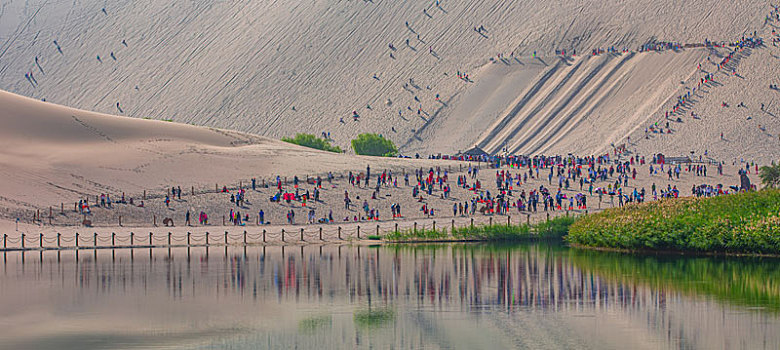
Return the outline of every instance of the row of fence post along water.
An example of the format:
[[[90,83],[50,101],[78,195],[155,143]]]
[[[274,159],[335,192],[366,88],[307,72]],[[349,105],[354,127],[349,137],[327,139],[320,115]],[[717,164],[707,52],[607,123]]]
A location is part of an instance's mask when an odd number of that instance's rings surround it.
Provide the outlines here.
[[[361,225],[357,225],[350,230],[339,227],[324,229],[321,225],[312,232],[303,227],[293,230],[282,228],[275,232],[270,232],[266,229],[256,233],[250,233],[246,230],[237,234],[232,234],[228,231],[221,233],[212,233],[207,231],[200,234],[189,233],[176,235],[171,232],[156,235],[152,232],[140,234],[131,231],[126,235],[118,235],[113,232],[108,236],[94,232],[90,235],[77,232],[68,236],[58,233],[54,236],[41,233],[34,235],[23,233],[17,238],[9,238],[7,233],[2,235],[2,251],[20,250],[81,249],[170,247],[223,245],[238,244],[246,245],[267,243],[278,239],[282,242],[327,242],[329,237],[335,237],[337,241],[354,238],[363,239],[367,235],[374,234],[378,236],[383,233],[394,232],[405,230],[416,232],[419,224],[415,221],[411,226],[399,228],[399,223],[395,222],[392,226],[383,228],[379,223],[367,230],[375,232],[367,232],[364,224],[361,232]],[[493,217],[489,216],[487,221],[481,224],[493,225]],[[507,215],[506,225],[512,225],[512,215]],[[469,224],[472,228],[475,224],[473,216],[463,227]],[[526,214],[526,224],[531,224],[531,214]],[[434,219],[431,224],[431,230],[438,230]],[[456,228],[456,220],[452,219],[450,223],[452,229]],[[425,224],[421,224],[418,229],[425,230]],[[551,219],[548,211],[546,219]]]

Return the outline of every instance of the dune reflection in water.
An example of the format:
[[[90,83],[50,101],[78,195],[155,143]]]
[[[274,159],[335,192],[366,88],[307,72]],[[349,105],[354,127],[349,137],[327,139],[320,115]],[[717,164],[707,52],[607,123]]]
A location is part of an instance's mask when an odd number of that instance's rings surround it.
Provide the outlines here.
[[[780,348],[780,321],[773,301],[779,293],[776,275],[765,261],[744,260],[731,262],[709,258],[685,258],[663,259],[577,251],[543,244],[507,246],[479,245],[393,246],[289,246],[171,249],[53,251],[3,254],[0,275],[0,348],[73,349],[132,348],[347,348],[562,348]],[[722,277],[741,275],[737,280]]]

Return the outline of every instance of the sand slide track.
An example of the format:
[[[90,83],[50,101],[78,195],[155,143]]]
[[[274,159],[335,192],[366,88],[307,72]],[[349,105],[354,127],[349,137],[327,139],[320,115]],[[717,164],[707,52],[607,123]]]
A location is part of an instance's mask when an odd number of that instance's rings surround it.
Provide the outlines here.
[[[691,74],[696,73],[696,64],[702,62],[707,55],[706,49],[688,49],[675,52],[613,53],[583,57],[567,62],[561,61],[542,71],[534,78],[530,79],[516,99],[498,117],[492,117],[494,123],[479,136],[475,144],[487,152],[495,154],[506,150],[511,153],[534,154],[541,152],[569,152],[576,150],[590,154],[607,150],[610,144],[623,142],[628,130],[634,130],[658,114],[674,97],[685,93],[686,85],[680,85],[681,80],[690,81]]]
[[[607,85],[613,86],[619,82],[622,76],[613,79],[614,75],[633,57],[633,54],[627,54],[619,59],[615,58],[611,59],[615,64],[596,82],[590,84],[591,79],[599,72],[593,72],[574,89],[574,94],[566,101],[568,106],[569,100],[576,98],[576,104],[573,104],[566,113],[566,115],[559,118],[552,128],[541,130],[536,136],[534,144],[525,150],[525,153],[533,154],[538,152],[542,148],[563,136],[562,134],[571,129],[565,127],[573,121],[577,121],[586,117],[586,114],[581,112],[587,105],[591,105],[591,110],[595,107],[594,100],[599,96],[604,96],[603,88]],[[558,113],[556,111],[548,120],[553,120]],[[565,106],[560,106],[557,110],[562,110]],[[517,151],[521,151],[518,147]]]
[[[586,88],[593,78],[597,76],[607,65],[615,60],[608,56],[599,58],[599,63],[594,67],[587,67],[583,70],[579,70],[578,74],[566,80],[572,79],[574,83],[557,87],[555,92],[558,97],[550,103],[546,103],[540,107],[544,109],[541,113],[537,113],[540,117],[536,121],[532,128],[525,130],[525,133],[519,138],[519,142],[517,142],[508,147],[514,152],[520,152],[530,142],[550,131],[546,128],[556,119],[563,109],[567,107],[571,101],[577,98]]]
[[[528,122],[533,120],[533,116],[540,112],[544,106],[548,104],[551,99],[555,97],[555,94],[563,88],[563,87],[582,65],[584,61],[578,61],[577,63],[564,69],[565,74],[555,74],[542,84],[543,88],[528,101],[516,114],[520,116],[519,120],[515,120],[506,125],[508,127],[498,131],[499,133],[494,139],[486,144],[484,149],[488,152],[496,152],[500,150],[507,141],[515,137]],[[532,110],[526,113],[522,113],[524,108],[529,108]]]

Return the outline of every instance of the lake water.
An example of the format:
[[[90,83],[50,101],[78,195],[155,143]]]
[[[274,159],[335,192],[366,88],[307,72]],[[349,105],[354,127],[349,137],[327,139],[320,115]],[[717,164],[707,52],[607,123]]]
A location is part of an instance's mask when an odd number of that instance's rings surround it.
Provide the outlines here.
[[[499,349],[516,348],[543,349],[721,349],[780,349],[780,275],[778,259],[757,259],[682,257],[648,257],[576,250],[549,244],[523,244],[519,245],[491,245],[289,246],[170,249],[52,251],[3,254],[0,258],[0,348],[5,349],[334,349],[357,348]]]

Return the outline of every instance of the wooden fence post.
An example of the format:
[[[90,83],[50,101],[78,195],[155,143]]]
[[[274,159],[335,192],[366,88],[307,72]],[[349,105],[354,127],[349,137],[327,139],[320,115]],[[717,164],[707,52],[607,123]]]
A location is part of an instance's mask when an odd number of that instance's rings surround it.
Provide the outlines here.
[[[205,245],[208,246],[209,244],[209,232],[207,232],[209,231],[205,232]]]
[[[168,232],[168,244],[169,248],[171,246],[171,242],[172,234],[171,232]]]
[[[60,248],[61,248],[61,235],[58,231],[57,236],[57,247]]]
[[[247,244],[247,232],[248,231],[244,230],[243,235],[243,243],[245,247]]]
[[[285,229],[282,229],[281,234],[281,239],[283,243],[285,240]]]
[[[342,228],[339,225],[338,230],[338,239],[341,240],[342,240],[341,233]]]
[[[300,231],[300,241],[305,241],[304,238],[304,228],[301,228]]]
[[[267,230],[263,229],[262,237],[263,239],[263,243],[266,243],[266,231]]]
[[[358,224],[357,229],[357,238],[360,239],[360,227]]]
[[[322,231],[323,231],[322,227],[319,227],[319,237],[322,242],[323,240],[322,235]]]
[[[225,231],[224,234],[224,242],[227,247],[228,244],[228,231]]]

